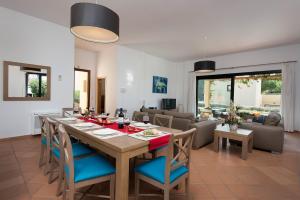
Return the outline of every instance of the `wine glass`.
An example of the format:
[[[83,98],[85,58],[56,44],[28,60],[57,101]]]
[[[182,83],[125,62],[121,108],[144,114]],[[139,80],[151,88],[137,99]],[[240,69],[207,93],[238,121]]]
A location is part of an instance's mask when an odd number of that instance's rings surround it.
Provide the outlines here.
[[[150,122],[149,116],[145,115],[144,117],[143,115],[143,121],[146,125],[147,124]]]
[[[78,105],[75,105],[73,111],[74,114],[78,114],[80,109],[79,109]]]
[[[130,125],[130,121],[129,118],[124,118],[124,124],[127,129],[128,132],[128,126]]]

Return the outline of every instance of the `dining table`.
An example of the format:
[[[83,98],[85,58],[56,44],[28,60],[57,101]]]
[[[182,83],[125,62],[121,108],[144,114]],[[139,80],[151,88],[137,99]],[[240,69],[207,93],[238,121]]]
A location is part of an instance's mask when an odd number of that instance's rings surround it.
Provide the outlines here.
[[[81,130],[74,127],[74,124],[81,123],[84,121],[79,119],[75,120],[60,120],[56,117],[52,118],[59,123],[63,125],[67,132],[72,136],[78,139],[83,143],[87,144],[93,148],[102,152],[114,158],[116,163],[116,179],[115,198],[118,200],[128,200],[129,196],[129,167],[130,159],[142,154],[149,152],[152,149],[149,149],[149,141],[139,139],[132,137],[127,134],[119,135],[121,136],[106,139],[102,139],[93,135],[87,132],[91,130]],[[171,128],[161,127],[157,127],[156,129],[167,133],[175,135],[183,131]]]

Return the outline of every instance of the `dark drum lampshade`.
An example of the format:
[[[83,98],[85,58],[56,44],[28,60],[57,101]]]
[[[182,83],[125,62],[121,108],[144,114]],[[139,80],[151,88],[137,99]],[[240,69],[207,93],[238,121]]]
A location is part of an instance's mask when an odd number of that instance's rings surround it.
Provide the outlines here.
[[[215,61],[205,60],[207,61],[199,61],[195,63],[194,64],[194,72],[211,72],[215,71]]]
[[[98,4],[88,3],[77,3],[71,6],[71,19],[70,28],[72,33],[77,37],[87,41],[105,43],[109,43],[116,42],[119,38],[119,16],[115,12],[108,8]]]

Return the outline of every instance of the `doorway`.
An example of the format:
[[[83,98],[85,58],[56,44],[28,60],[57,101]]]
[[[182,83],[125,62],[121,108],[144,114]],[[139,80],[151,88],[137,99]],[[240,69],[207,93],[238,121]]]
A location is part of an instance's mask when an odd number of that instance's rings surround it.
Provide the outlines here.
[[[74,107],[79,107],[82,109],[88,109],[90,106],[90,70],[81,69],[75,68],[74,71]]]
[[[105,112],[105,78],[98,78],[97,81],[97,113],[99,113],[100,114]]]

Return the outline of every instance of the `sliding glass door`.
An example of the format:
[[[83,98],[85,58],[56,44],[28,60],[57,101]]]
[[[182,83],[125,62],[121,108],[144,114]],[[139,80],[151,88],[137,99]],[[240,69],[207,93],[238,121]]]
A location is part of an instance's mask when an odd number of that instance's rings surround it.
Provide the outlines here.
[[[255,113],[266,114],[272,111],[280,112],[281,86],[281,73],[280,69],[275,71],[269,71],[255,72],[231,74],[206,76],[201,76],[197,77],[197,115],[208,116],[219,117],[224,113],[225,115],[231,100],[239,107],[239,113],[257,114]]]
[[[267,115],[271,111],[280,112],[281,98],[281,88],[282,80],[281,73],[270,73],[266,74],[245,75],[235,76],[234,100],[235,104],[239,106],[239,113],[258,113],[263,115]]]
[[[213,112],[214,116],[219,116],[221,113],[226,111],[226,108],[228,108],[230,104],[230,99],[231,79],[229,78],[217,78],[215,79],[199,79],[197,82],[198,86],[197,95],[198,113],[209,114]]]

